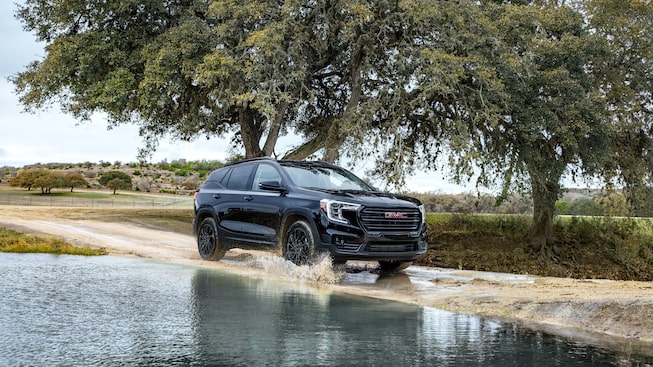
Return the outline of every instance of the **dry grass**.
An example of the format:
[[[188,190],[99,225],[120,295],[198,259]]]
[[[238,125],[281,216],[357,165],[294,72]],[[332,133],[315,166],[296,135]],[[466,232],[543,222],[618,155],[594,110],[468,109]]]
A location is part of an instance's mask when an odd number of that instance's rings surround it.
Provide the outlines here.
[[[88,247],[78,247],[56,238],[49,238],[23,234],[6,229],[0,228],[0,252],[27,253],[43,253],[60,254],[79,255],[92,256],[105,255],[107,252],[103,249],[96,249]]]

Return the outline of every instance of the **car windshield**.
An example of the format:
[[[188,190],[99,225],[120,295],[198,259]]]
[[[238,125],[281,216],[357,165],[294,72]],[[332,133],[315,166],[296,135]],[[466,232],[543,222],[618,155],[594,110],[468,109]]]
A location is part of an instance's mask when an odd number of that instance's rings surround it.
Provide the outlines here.
[[[285,170],[288,174],[295,185],[309,189],[314,189],[330,191],[374,191],[374,189],[359,178],[346,170],[328,166],[311,164],[294,164],[284,165]]]

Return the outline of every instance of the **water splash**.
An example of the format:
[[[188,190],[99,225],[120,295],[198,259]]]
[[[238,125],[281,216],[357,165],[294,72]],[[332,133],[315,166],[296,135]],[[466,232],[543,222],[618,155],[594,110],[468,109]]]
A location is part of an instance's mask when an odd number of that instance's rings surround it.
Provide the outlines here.
[[[320,254],[313,264],[298,266],[278,255],[262,252],[239,249],[232,249],[225,257],[226,260],[236,265],[257,270],[265,274],[288,281],[298,281],[311,282],[325,284],[335,284],[341,282],[346,273],[344,266],[334,266],[331,257],[326,253]]]
[[[333,266],[331,258],[328,254],[321,254],[313,264],[298,266],[293,263],[278,256],[271,255],[267,256],[259,256],[255,257],[251,260],[249,265],[268,273],[286,280],[305,281],[328,284],[332,284],[339,283],[343,278],[345,274],[344,269],[339,269]]]

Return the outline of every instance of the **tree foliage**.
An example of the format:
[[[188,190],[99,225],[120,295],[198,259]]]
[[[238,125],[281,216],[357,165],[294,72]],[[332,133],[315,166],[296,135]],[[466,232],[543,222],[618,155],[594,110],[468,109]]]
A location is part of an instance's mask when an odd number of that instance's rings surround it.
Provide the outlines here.
[[[650,25],[653,21],[653,2],[646,0],[589,0],[583,3],[586,11],[589,15],[590,26],[606,43],[608,52],[603,53],[595,62],[595,89],[601,92],[610,111],[611,127],[614,139],[604,173],[608,183],[624,187],[627,198],[631,205],[632,213],[640,211],[647,199],[648,189],[651,185],[653,169],[653,83],[653,29]]]
[[[334,160],[348,135],[344,122],[363,121],[355,116],[361,111],[373,112],[375,104],[384,103],[377,91],[395,88],[395,80],[402,72],[391,55],[397,53],[412,29],[403,25],[407,10],[394,1],[365,2],[355,1],[271,1],[245,2],[223,1],[124,1],[119,3],[66,1],[54,3],[46,0],[28,0],[19,8],[18,17],[46,44],[47,56],[16,76],[14,82],[23,104],[29,108],[41,108],[52,102],[60,102],[65,110],[84,120],[97,110],[107,112],[111,125],[137,123],[146,142],[144,153],[151,151],[160,137],[168,134],[186,141],[202,135],[209,137],[235,132],[235,143],[244,147],[246,157],[273,155],[278,136],[291,132],[304,136],[305,142],[288,154],[293,158],[302,158],[322,149],[327,160]]]
[[[573,2],[550,0],[511,0],[457,1],[433,0],[328,1],[128,0],[119,2],[26,0],[16,15],[46,44],[47,55],[12,78],[21,101],[29,109],[39,109],[55,101],[81,120],[100,110],[108,114],[111,126],[126,123],[138,124],[145,143],[142,153],[152,152],[162,135],[189,141],[199,136],[234,136],[233,144],[244,149],[244,157],[270,155],[301,159],[318,154],[332,162],[344,154],[350,160],[370,159],[378,163],[372,173],[400,187],[405,176],[417,168],[446,169],[459,182],[476,177],[476,186],[498,189],[504,199],[513,191],[529,192],[533,199],[533,225],[529,234],[532,251],[547,257],[555,257],[552,221],[564,176],[577,180],[602,176],[607,184],[625,184],[631,204],[636,202],[636,192],[650,183],[653,158],[651,111],[651,38],[652,2],[643,0],[589,0]],[[287,133],[301,136],[301,143],[288,152],[275,152],[278,139]]]
[[[42,194],[50,194],[53,188],[58,188],[71,187],[71,193],[72,191],[72,187],[82,184],[76,174],[66,174],[59,172],[46,169],[29,169],[21,171],[17,176],[11,178],[9,182],[10,186],[15,186],[27,188],[29,190],[34,187],[40,188]]]
[[[114,195],[118,189],[126,189],[128,190],[132,188],[132,180],[130,175],[121,171],[110,171],[105,173],[99,178],[98,182],[102,185],[108,188],[113,190]]]
[[[45,169],[28,169],[20,172],[9,180],[10,186],[14,186],[26,188],[29,190],[36,185],[33,184],[38,177],[50,174],[50,171]]]
[[[85,187],[89,185],[88,181],[87,181],[81,173],[69,173],[65,175],[67,183],[67,187],[70,187],[70,192],[73,192],[74,187]]]

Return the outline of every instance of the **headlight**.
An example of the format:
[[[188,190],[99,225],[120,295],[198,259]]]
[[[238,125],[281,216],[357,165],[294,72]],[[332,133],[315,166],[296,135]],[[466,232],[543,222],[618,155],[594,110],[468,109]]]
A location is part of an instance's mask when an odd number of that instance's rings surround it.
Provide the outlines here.
[[[346,223],[350,223],[348,219],[344,215],[346,211],[356,211],[360,206],[360,204],[349,203],[326,199],[322,199],[320,202],[320,206],[322,210],[326,214],[329,219],[335,222]]]
[[[419,205],[418,208],[421,214],[422,218],[422,223],[425,223],[426,221],[426,216],[425,207],[422,203],[422,205]]]

